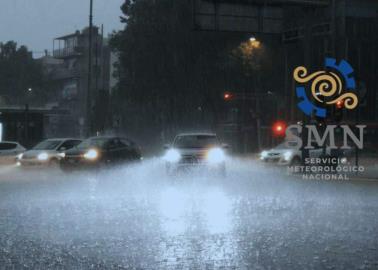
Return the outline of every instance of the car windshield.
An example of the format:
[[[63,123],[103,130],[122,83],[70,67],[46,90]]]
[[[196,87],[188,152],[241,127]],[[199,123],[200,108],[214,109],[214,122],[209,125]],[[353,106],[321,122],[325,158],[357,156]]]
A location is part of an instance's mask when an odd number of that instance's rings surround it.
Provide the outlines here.
[[[57,148],[62,142],[62,140],[46,140],[41,142],[32,148],[34,149],[32,150],[53,150]]]
[[[93,147],[102,148],[106,145],[105,144],[110,140],[106,138],[91,138],[84,141],[77,146],[77,148],[82,149],[87,149]]]
[[[210,135],[186,135],[182,136],[178,136],[175,140],[174,145],[174,147],[179,148],[205,148],[213,146],[218,144],[218,141],[216,136]]]

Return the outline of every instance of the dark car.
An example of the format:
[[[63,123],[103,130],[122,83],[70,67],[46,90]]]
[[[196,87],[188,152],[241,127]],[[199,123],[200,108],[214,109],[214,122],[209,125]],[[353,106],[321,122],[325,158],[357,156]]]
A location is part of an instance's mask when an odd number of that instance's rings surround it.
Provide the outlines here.
[[[64,170],[68,170],[76,168],[99,168],[103,165],[113,165],[131,162],[140,161],[142,157],[139,148],[135,143],[128,139],[120,137],[93,137],[86,140],[71,150],[65,152],[65,156],[61,161],[61,168]]]

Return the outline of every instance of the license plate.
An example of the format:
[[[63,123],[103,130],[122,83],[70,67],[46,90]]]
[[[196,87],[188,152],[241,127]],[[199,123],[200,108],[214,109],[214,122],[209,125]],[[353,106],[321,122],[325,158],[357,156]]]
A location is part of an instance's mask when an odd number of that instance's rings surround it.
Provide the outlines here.
[[[71,164],[75,164],[77,162],[73,159],[69,159],[68,162]]]

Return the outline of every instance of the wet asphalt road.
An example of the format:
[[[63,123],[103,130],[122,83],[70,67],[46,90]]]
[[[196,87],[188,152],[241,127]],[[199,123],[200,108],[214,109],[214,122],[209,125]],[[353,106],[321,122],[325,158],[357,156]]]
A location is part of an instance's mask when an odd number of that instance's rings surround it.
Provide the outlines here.
[[[291,269],[378,269],[378,184],[371,182],[306,181],[287,176],[284,172],[265,168],[251,160],[234,160],[229,163],[228,175],[225,179],[198,174],[190,174],[170,178],[166,177],[161,163],[153,158],[139,165],[98,173],[77,173],[67,174],[57,171],[21,171],[9,168],[0,168],[0,269]]]

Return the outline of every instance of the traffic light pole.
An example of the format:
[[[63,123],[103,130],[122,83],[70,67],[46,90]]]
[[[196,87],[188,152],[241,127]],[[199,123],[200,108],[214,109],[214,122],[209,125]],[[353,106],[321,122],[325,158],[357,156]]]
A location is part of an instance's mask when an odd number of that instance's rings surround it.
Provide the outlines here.
[[[355,166],[358,167],[359,165],[359,149],[356,144],[355,155]],[[359,107],[357,107],[356,112],[356,126],[358,125],[359,121]],[[358,173],[358,169],[356,173],[357,175]]]

